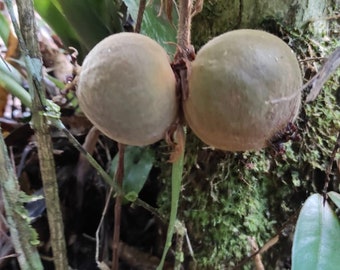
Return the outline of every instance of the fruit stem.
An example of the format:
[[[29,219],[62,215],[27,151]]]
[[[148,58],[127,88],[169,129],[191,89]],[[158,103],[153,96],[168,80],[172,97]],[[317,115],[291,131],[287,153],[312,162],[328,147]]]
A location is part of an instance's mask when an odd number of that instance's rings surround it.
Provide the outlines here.
[[[180,0],[179,3],[179,18],[178,29],[177,38],[178,46],[184,51],[186,51],[191,45],[191,20],[192,0]]]
[[[135,30],[136,33],[140,33],[143,17],[144,12],[146,7],[146,0],[140,0],[138,12],[137,19],[136,23]]]
[[[120,234],[121,212],[121,208],[123,196],[121,194],[117,194],[116,201],[115,199],[114,216],[114,233],[113,237],[112,254],[112,270],[118,270],[119,268],[119,248]],[[125,145],[120,143],[118,143],[118,154],[119,156],[117,168],[115,176],[116,183],[121,189],[122,187],[124,175],[124,157]]]

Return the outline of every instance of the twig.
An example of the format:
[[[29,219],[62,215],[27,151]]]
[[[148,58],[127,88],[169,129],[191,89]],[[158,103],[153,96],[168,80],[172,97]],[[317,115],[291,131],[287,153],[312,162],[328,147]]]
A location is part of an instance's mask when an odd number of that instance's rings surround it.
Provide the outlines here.
[[[43,82],[42,63],[36,32],[36,28],[33,4],[33,0],[16,0],[17,4],[20,24],[20,29],[14,13],[12,1],[5,0],[14,28],[18,38],[20,48],[25,60],[29,79],[30,92],[32,99],[32,124],[37,138],[38,152],[40,164],[41,175],[43,183],[51,241],[52,248],[54,259],[55,269],[60,270],[68,269],[68,263],[66,251],[66,245],[64,237],[64,229],[59,200],[59,196],[53,154],[53,147],[48,125],[44,113],[44,107],[46,103],[44,92],[45,90]]]
[[[143,16],[146,6],[146,0],[140,0],[138,12],[137,19],[136,23],[135,30],[136,33],[140,33],[141,29],[142,22],[143,20]]]
[[[311,61],[316,61],[323,60],[327,59],[324,57],[312,57],[308,58],[302,59],[297,62],[301,63]]]
[[[189,253],[192,258],[193,265],[193,269],[196,269],[197,267],[197,261],[195,257],[191,242],[189,238],[187,230],[185,230],[185,234],[186,242],[188,247]]]
[[[18,254],[11,254],[9,255],[8,255],[0,257],[0,261],[3,260],[10,258],[15,258],[19,256]]]
[[[95,236],[96,236],[96,247],[95,258],[98,268],[99,266],[100,270],[104,263],[99,260],[99,255],[100,239],[99,235],[104,219],[105,215],[106,215],[109,203],[112,197],[113,189],[111,186],[109,193],[108,193],[104,208],[103,210],[99,224],[97,228]]]
[[[245,258],[234,267],[233,270],[243,269],[242,267],[249,261],[257,255],[260,254],[262,254],[268,250],[273,246],[279,242],[280,238],[280,237],[283,233],[283,232],[287,227],[288,225],[293,223],[295,222],[300,211],[300,207],[293,215],[288,218],[288,219],[278,231],[276,235],[275,235],[269,240],[260,248],[255,252]]]
[[[116,182],[112,180],[108,173],[105,172],[105,171],[98,163],[82,146],[66,128],[60,120],[58,120],[52,123],[52,124],[64,133],[72,144],[80,153],[84,155],[88,162],[97,170],[98,174],[100,174],[104,180],[108,185],[112,186],[117,193],[122,193],[121,189],[117,186]]]
[[[265,269],[263,264],[262,261],[261,255],[262,254],[258,253],[253,257],[255,268],[257,270],[263,270]],[[251,248],[252,252],[256,252],[260,250],[259,249],[258,246],[254,237],[248,237],[248,242]]]
[[[116,197],[115,205],[114,210],[114,232],[113,236],[112,255],[112,270],[118,270],[119,268],[119,250],[120,234],[121,212],[121,207],[123,196],[119,194]],[[115,177],[117,185],[121,188],[122,188],[123,181],[124,175],[124,153],[125,147],[122,143],[118,143],[118,155],[119,155],[117,168]]]
[[[307,104],[309,102],[314,101],[320,92],[324,84],[333,73],[340,65],[340,47],[339,47],[329,56],[327,61],[324,64],[318,73],[310,80],[304,85],[302,86],[302,90],[303,90],[310,86],[312,87],[309,93],[306,98],[306,100]]]
[[[167,223],[167,219],[164,216],[160,215],[159,211],[155,208],[148,204],[142,200],[138,198],[133,202],[133,205],[131,206],[138,206],[143,208],[148,211],[161,221],[164,225],[165,224]]]

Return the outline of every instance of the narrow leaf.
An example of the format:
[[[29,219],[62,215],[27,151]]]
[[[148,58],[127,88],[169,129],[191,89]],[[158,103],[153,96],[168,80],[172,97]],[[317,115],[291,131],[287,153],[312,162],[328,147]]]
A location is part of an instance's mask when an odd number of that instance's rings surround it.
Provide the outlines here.
[[[0,11],[0,37],[4,42],[7,45],[10,32],[10,25],[8,21],[2,13]]]
[[[330,198],[339,209],[340,209],[340,194],[333,191],[329,192],[328,191],[328,195]]]
[[[318,194],[313,194],[306,201],[300,213],[295,231],[292,252],[292,270],[321,270],[325,269],[329,270],[333,270],[339,269],[340,261],[339,250],[340,252],[340,224],[339,220],[327,202],[323,203],[323,197]]]

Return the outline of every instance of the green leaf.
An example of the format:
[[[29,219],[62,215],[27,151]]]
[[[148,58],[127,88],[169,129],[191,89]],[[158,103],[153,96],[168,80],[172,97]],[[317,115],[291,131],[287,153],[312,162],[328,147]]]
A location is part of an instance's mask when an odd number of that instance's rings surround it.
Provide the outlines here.
[[[2,87],[12,94],[13,95],[19,98],[24,105],[30,108],[32,107],[32,103],[30,94],[13,78],[14,77],[5,72],[0,69],[0,87]]]
[[[328,195],[330,198],[339,209],[340,209],[340,194],[333,191],[329,192],[328,191]]]
[[[294,236],[292,252],[292,270],[325,270],[323,269],[332,270],[339,269],[340,261],[339,250],[340,252],[340,224],[339,220],[327,202],[323,203],[323,197],[318,194],[313,194],[306,201],[299,215]]]
[[[133,201],[137,198],[140,191],[143,187],[147,179],[153,165],[155,159],[153,150],[148,147],[142,147],[128,146],[125,148],[124,159],[124,169],[123,190],[126,200]],[[111,167],[111,175],[116,171],[118,160],[118,155],[116,155],[112,162]]]
[[[156,41],[166,50],[169,55],[174,55],[176,48],[175,44],[176,42],[177,29],[176,29],[178,17],[175,8],[173,12],[174,16],[173,22],[169,22],[164,13],[164,11],[161,16],[158,16],[160,8],[160,0],[155,0],[147,6],[144,13],[143,18],[141,33],[151,38]],[[128,8],[128,10],[132,17],[136,23],[138,11],[139,5],[139,0],[124,0],[124,2]]]
[[[89,2],[89,6],[100,20],[105,27],[111,32],[109,33],[117,33],[123,31],[122,25],[120,17],[118,8],[119,4],[118,5],[119,1],[115,0],[88,0]]]
[[[4,41],[5,45],[7,45],[10,32],[10,25],[8,21],[2,13],[0,11],[0,38]]]
[[[116,6],[116,1],[96,0],[98,1],[90,0],[55,0],[52,2],[57,2],[59,5],[63,14],[66,18],[70,25],[74,30],[79,38],[81,43],[85,46],[87,50],[91,50],[97,43],[109,35],[114,33],[113,30],[117,32],[122,30],[122,26],[118,25],[119,19],[119,15]]]
[[[0,59],[0,71],[5,73],[18,83],[21,84],[23,80],[23,78],[19,71],[15,68],[9,63],[5,59],[1,58]]]
[[[78,38],[76,34],[70,26],[68,22],[62,13],[55,5],[53,1],[39,0],[35,0],[34,5],[35,9],[44,20],[62,40],[66,46],[75,46],[75,43],[78,43]]]

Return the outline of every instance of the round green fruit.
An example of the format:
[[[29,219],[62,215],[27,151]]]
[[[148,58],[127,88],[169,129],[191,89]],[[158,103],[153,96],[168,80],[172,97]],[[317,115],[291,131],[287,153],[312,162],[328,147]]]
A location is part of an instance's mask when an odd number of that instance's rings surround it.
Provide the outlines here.
[[[175,120],[177,112],[177,103],[175,87],[176,81],[166,53],[160,45],[148,37],[134,33],[119,33],[106,38],[96,45],[86,57],[83,63],[79,78],[77,93],[81,109],[88,118],[99,130],[112,139],[122,144],[141,146],[151,144],[163,138],[167,130]]]
[[[288,123],[294,120],[298,113],[301,99],[300,89],[302,84],[300,68],[295,56],[289,47],[281,39],[264,31],[243,29],[232,31],[221,35],[208,42],[198,53],[192,67],[189,77],[189,93],[183,104],[186,121],[195,134],[205,143],[218,149],[233,151],[257,150],[267,146],[271,138],[286,127]]]

